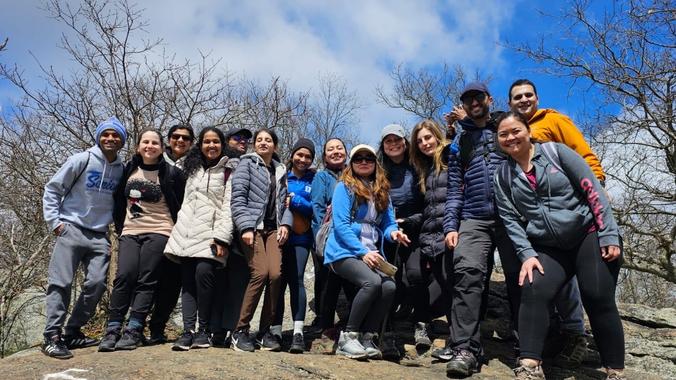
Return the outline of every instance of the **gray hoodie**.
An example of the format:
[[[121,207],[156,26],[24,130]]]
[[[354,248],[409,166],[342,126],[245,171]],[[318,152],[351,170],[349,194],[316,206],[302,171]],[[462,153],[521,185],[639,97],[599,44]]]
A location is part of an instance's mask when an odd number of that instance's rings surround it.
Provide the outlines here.
[[[577,153],[564,144],[554,143],[559,156],[561,171],[544,155],[540,144],[536,143],[532,163],[535,169],[536,181],[536,190],[532,189],[521,167],[511,158],[505,162],[511,172],[511,178],[499,178],[505,170],[496,170],[494,180],[496,200],[500,216],[504,222],[507,232],[515,247],[517,254],[522,262],[531,257],[538,256],[531,244],[572,250],[586,236],[593,223],[598,232],[600,246],[619,245],[619,231],[604,190],[584,159]],[[505,189],[500,183],[507,185],[510,189]]]
[[[61,223],[66,222],[87,229],[100,232],[105,232],[112,221],[113,195],[121,179],[123,172],[123,165],[119,155],[114,162],[109,163],[98,146],[94,146],[86,151],[71,156],[45,186],[43,201],[43,212],[45,220],[52,231]]]

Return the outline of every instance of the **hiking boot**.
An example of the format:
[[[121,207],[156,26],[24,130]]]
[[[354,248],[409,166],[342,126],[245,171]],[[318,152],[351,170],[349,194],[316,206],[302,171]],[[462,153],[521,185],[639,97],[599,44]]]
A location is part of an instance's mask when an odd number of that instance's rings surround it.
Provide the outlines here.
[[[145,342],[149,345],[156,345],[163,344],[167,343],[168,340],[166,335],[165,335],[164,331],[155,331],[151,330],[150,334],[150,338]]]
[[[415,330],[414,335],[416,349],[420,351],[426,351],[431,347],[432,343],[428,335],[426,325],[424,322],[417,322],[415,326]]]
[[[396,342],[394,338],[391,334],[385,334],[380,340],[380,346],[382,354],[382,358],[386,360],[393,361],[397,361],[401,359],[401,354],[397,346]]]
[[[445,347],[434,350],[431,355],[434,358],[439,360],[443,362],[447,362],[451,360],[453,358],[454,352],[452,348],[450,346],[446,345]]]
[[[68,348],[71,349],[85,348],[97,345],[99,341],[95,339],[86,336],[79,329],[69,334],[64,334],[63,340]]]
[[[231,335],[229,331],[224,331],[226,332],[219,332],[213,333],[211,340],[212,344],[213,347],[226,348],[230,346],[230,341]]]
[[[73,357],[73,355],[66,345],[62,338],[58,335],[54,335],[49,338],[45,337],[41,350],[47,356],[59,359],[69,359]]]
[[[288,352],[292,353],[303,353],[305,349],[305,344],[303,335],[299,333],[293,334],[292,341],[291,345]]]
[[[258,339],[256,343],[257,343],[262,351],[266,351],[279,352],[281,349],[281,342],[279,337],[273,334],[268,330]]]
[[[122,336],[115,345],[115,350],[133,350],[143,345],[143,335],[140,330],[127,328],[124,332]]]
[[[447,364],[446,371],[448,376],[452,376],[467,377],[478,371],[478,361],[474,354],[467,350],[461,349],[457,349],[452,358]]]
[[[360,342],[364,348],[367,354],[369,359],[378,360],[382,359],[383,355],[376,343],[378,339],[378,333],[364,333],[361,337]]]
[[[191,348],[193,341],[194,332],[190,330],[185,330],[182,334],[175,342],[172,347],[172,351],[187,351]]]
[[[515,375],[514,379],[521,380],[545,380],[545,376],[541,366],[539,365],[533,367],[523,364],[523,362],[519,360],[519,366],[513,370]]]
[[[194,335],[192,343],[191,348],[207,348],[211,347],[211,334],[202,329],[201,329]]]
[[[586,335],[582,334],[576,334],[564,333],[564,345],[562,350],[553,360],[554,364],[562,368],[579,367],[587,354],[588,341]]]
[[[98,350],[100,352],[110,352],[115,351],[116,345],[121,336],[121,327],[113,327],[107,329],[104,336],[99,345]]]
[[[336,355],[340,355],[345,356],[352,359],[363,360],[368,359],[368,354],[365,349],[360,342],[359,339],[360,334],[357,332],[348,332],[344,331],[340,333],[340,337],[338,343],[338,347],[336,351]]]
[[[624,380],[628,379],[624,376],[624,374],[623,370],[613,369],[608,368],[607,370],[606,368],[607,374],[606,380]]]
[[[254,352],[255,349],[254,344],[250,336],[248,331],[243,330],[239,330],[232,333],[231,344],[233,350],[241,352]]]

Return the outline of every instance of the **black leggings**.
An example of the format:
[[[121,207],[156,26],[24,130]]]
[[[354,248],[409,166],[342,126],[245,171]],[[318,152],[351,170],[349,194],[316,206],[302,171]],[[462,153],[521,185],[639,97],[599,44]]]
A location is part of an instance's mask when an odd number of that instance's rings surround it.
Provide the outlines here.
[[[216,260],[205,258],[182,258],[181,265],[182,282],[183,286],[182,293],[182,312],[184,331],[195,331],[196,320],[199,319],[199,329],[210,332],[209,322],[210,322],[216,278],[216,269],[220,264]]]
[[[623,329],[615,301],[615,291],[617,278],[621,264],[620,259],[610,262],[602,261],[597,233],[589,233],[576,248],[566,251],[548,247],[534,247],[539,255],[538,259],[544,270],[544,276],[534,269],[532,285],[526,279],[522,288],[519,317],[520,357],[540,360],[549,326],[549,307],[564,284],[576,275],[578,280],[583,304],[588,315],[596,343],[599,349],[603,367],[619,369],[624,368],[624,338]]]
[[[433,315],[431,301],[441,297],[450,301],[451,293],[448,283],[450,271],[449,266],[451,259],[451,252],[447,250],[442,254],[432,257],[421,255],[420,249],[415,249],[408,258],[406,265],[406,274],[409,285],[409,294],[408,298],[412,300],[414,311],[412,318],[414,322],[430,322]],[[434,295],[430,294],[429,280],[431,276],[438,284],[440,293]],[[445,311],[447,319],[450,320],[450,304]]]

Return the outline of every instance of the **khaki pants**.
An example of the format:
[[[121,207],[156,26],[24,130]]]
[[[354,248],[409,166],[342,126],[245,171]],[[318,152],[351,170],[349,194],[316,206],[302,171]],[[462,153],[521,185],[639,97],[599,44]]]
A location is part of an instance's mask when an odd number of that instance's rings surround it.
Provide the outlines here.
[[[274,315],[281,282],[281,250],[277,241],[277,230],[264,231],[258,230],[255,235],[253,248],[246,246],[242,241],[242,246],[248,263],[250,274],[250,279],[246,289],[238,323],[237,330],[248,330],[256,308],[265,286],[265,292],[263,308],[261,314],[259,331],[263,332],[268,329]]]

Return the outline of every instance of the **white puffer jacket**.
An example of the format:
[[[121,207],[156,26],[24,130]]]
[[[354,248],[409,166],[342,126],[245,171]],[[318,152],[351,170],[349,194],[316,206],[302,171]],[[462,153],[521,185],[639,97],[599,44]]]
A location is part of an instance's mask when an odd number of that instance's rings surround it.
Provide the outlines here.
[[[229,160],[226,155],[216,165],[205,170],[201,167],[191,176],[187,180],[184,199],[170,237],[166,245],[165,252],[170,259],[176,260],[180,257],[211,258],[224,264],[224,258],[214,256],[211,247],[215,239],[229,245],[232,240],[233,225],[230,206],[232,187],[232,174],[237,163],[236,159]],[[224,174],[227,168],[230,172],[230,177],[224,185]]]

